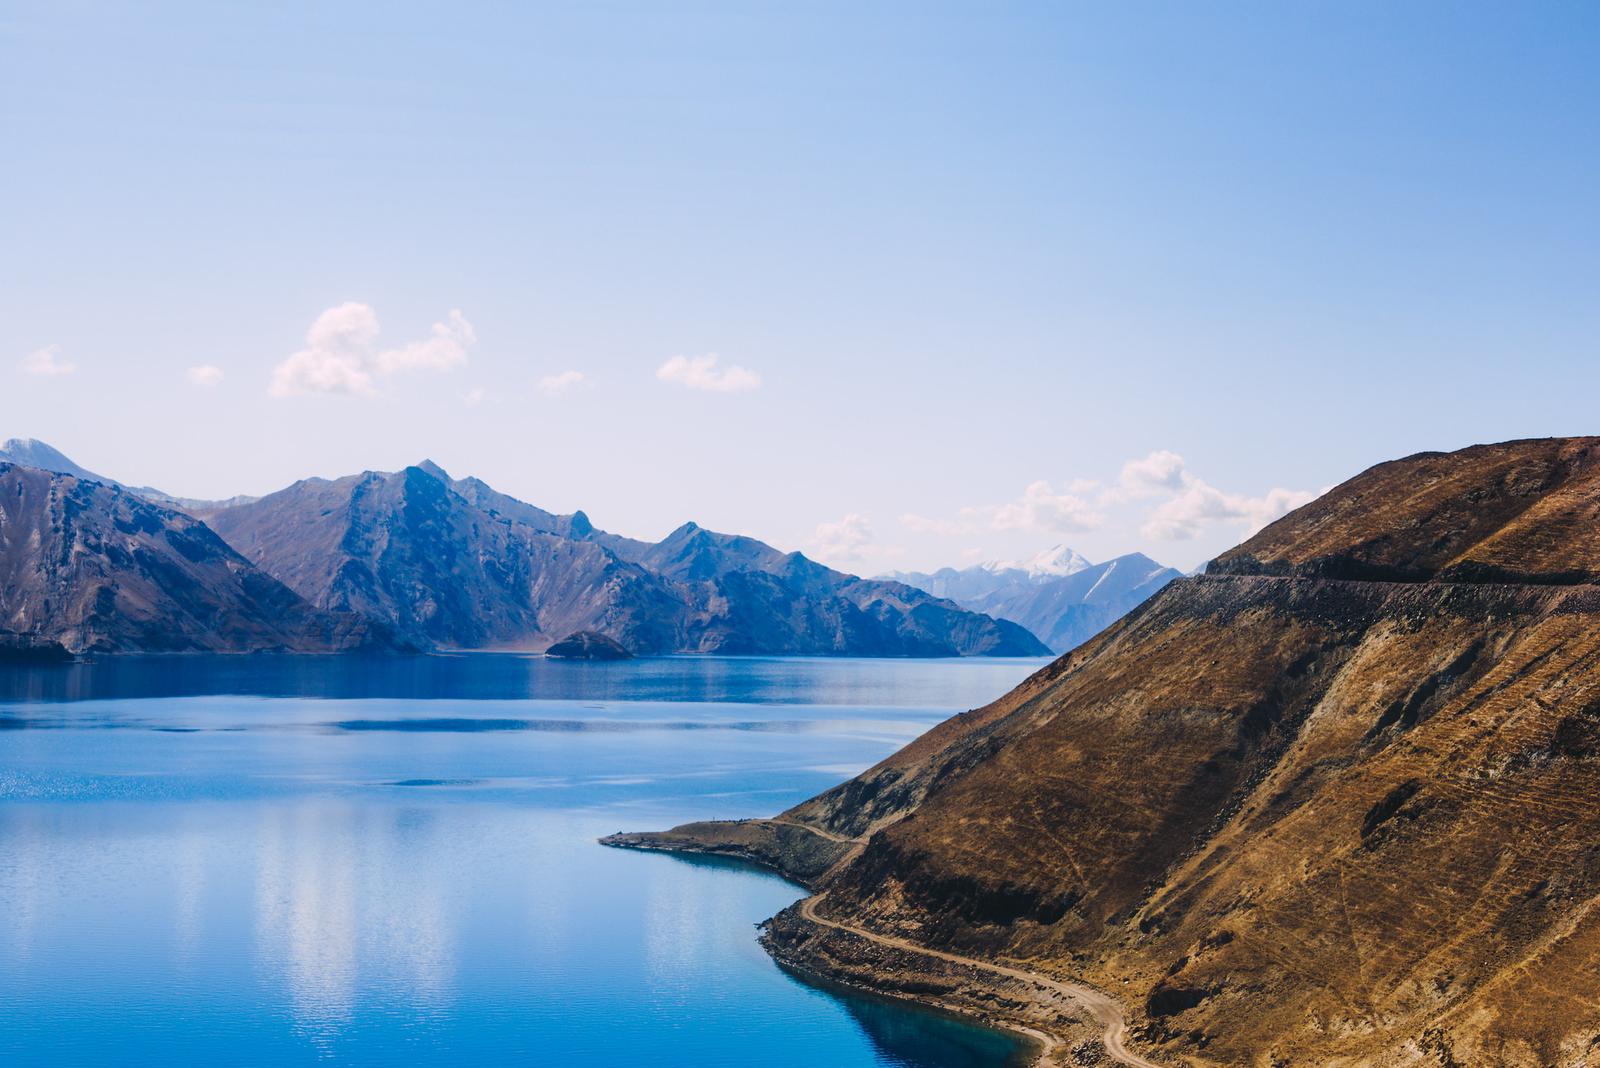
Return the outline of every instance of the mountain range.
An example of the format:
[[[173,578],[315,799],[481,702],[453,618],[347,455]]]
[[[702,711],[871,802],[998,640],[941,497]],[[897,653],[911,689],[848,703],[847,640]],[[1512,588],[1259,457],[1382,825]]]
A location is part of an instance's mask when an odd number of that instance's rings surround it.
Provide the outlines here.
[[[1272,524],[1192,577],[1175,580],[1106,631],[1031,677],[995,704],[950,719],[873,768],[771,820],[692,824],[669,832],[614,836],[611,844],[735,855],[773,866],[817,892],[767,923],[763,942],[786,966],[838,982],[914,998],[1027,1030],[1063,1063],[1213,1066],[1585,1066],[1600,1049],[1600,537],[1600,438],[1518,441],[1381,463]]]
[[[595,632],[638,654],[691,653],[893,656],[1042,655],[1048,651],[1030,632],[900,583],[862,580],[757,541],[685,525],[655,544],[598,531],[582,512],[559,516],[498,492],[475,478],[453,479],[434,463],[333,479],[308,479],[261,498],[195,502],[101,478],[41,442],[11,441],[0,450],[0,480],[14,491],[0,501],[0,645],[54,644],[71,651],[277,650],[342,651],[352,648],[540,650],[579,632]]]
[[[319,611],[278,581],[250,564],[200,521],[114,485],[0,461],[0,649],[54,651],[243,651],[270,650],[325,652],[394,647],[388,628],[352,614]]]
[[[1067,546],[1057,546],[1025,561],[1011,563],[989,562],[962,569],[944,568],[932,573],[897,572],[882,576],[952,600],[970,610],[1023,625],[1058,654],[1077,647],[1182,574],[1137,552],[1095,564]]]

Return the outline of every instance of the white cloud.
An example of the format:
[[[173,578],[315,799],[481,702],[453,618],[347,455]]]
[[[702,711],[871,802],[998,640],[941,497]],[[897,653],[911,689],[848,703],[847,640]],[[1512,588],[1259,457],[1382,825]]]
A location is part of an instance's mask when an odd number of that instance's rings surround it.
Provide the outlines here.
[[[457,308],[448,313],[446,322],[434,323],[429,337],[400,347],[378,352],[373,361],[379,373],[385,375],[414,370],[446,370],[466,362],[468,348],[477,341],[476,331]]]
[[[1123,465],[1116,488],[1108,492],[1108,496],[1115,495],[1122,499],[1145,498],[1183,489],[1186,465],[1182,456],[1169,450],[1156,450],[1141,459],[1129,460]]]
[[[1242,524],[1248,535],[1319,495],[1313,492],[1274,488],[1258,498],[1222,491],[1190,472],[1182,455],[1170,450],[1155,450],[1144,457],[1125,462],[1116,484],[1100,495],[1099,502],[1105,506],[1158,497],[1166,497],[1146,517],[1140,528],[1145,538],[1162,541],[1193,540],[1212,524]]]
[[[737,364],[718,369],[719,358],[715,353],[697,357],[675,356],[664,363],[656,372],[656,377],[663,381],[679,384],[692,389],[716,392],[741,392],[757,389],[761,383],[759,375]]]
[[[218,385],[224,377],[224,373],[222,369],[213,365],[202,365],[188,368],[186,376],[191,384],[201,387],[209,388]]]
[[[542,377],[537,384],[538,390],[546,396],[557,396],[584,384],[587,378],[583,373],[576,370],[568,370],[552,375]]]
[[[1318,493],[1276,488],[1259,497],[1226,493],[1191,475],[1185,474],[1185,485],[1181,491],[1157,507],[1140,528],[1147,538],[1167,541],[1190,540],[1200,535],[1206,526],[1216,523],[1240,523],[1246,526],[1246,537],[1295,508],[1314,500]]]
[[[902,525],[917,533],[929,533],[946,537],[952,537],[974,532],[979,527],[972,521],[971,514],[976,510],[963,508],[963,518],[955,519],[944,519],[924,516],[912,513],[907,513],[900,516],[899,521]]]
[[[376,314],[369,305],[351,302],[326,310],[315,321],[306,335],[306,348],[292,355],[274,369],[270,392],[277,397],[303,393],[366,393],[372,391],[371,351],[379,332]]]
[[[475,407],[481,404],[488,394],[484,387],[479,386],[469,389],[463,396],[463,403],[469,407]]]
[[[993,509],[991,523],[998,530],[1035,529],[1063,533],[1080,532],[1094,529],[1104,524],[1104,517],[1084,498],[1072,492],[1057,493],[1046,480],[1031,483],[1017,500]]]
[[[873,533],[870,521],[867,516],[857,513],[851,513],[838,521],[819,524],[808,544],[816,557],[824,561],[853,562],[861,560],[867,553],[867,549],[873,541]]]
[[[429,337],[394,348],[378,350],[379,323],[373,308],[365,304],[349,302],[329,309],[319,315],[306,334],[306,348],[285,359],[273,371],[270,393],[275,396],[320,393],[368,394],[374,390],[377,379],[418,370],[447,370],[467,361],[467,350],[477,339],[475,330],[458,309],[450,312],[445,322],[434,323]]]
[[[1040,480],[1030,484],[1018,498],[1005,504],[963,507],[955,518],[938,518],[909,513],[899,516],[900,523],[912,531],[944,537],[956,537],[975,533],[984,529],[1003,530],[1035,530],[1063,533],[1082,532],[1098,528],[1104,524],[1106,518],[1081,494],[1090,493],[1100,485],[1096,481],[1079,479],[1068,483],[1064,491],[1056,491],[1048,481]]]
[[[1189,471],[1182,456],[1170,450],[1158,450],[1123,464],[1116,482],[1103,488],[1094,480],[1079,479],[1057,485],[1043,479],[1030,484],[1018,498],[1007,503],[963,508],[955,517],[941,518],[909,513],[899,516],[899,523],[912,532],[947,538],[966,538],[988,528],[1000,531],[1043,531],[1065,535],[1109,528],[1126,543],[1132,543],[1135,526],[1146,540],[1165,542],[1195,540],[1217,525],[1233,525],[1249,535],[1323,493],[1275,487],[1259,497],[1221,491]],[[1137,510],[1130,507],[1141,500],[1147,502]]]
[[[23,359],[22,367],[26,374],[44,377],[54,377],[72,374],[76,369],[75,364],[60,359],[60,346],[52,344],[28,353]]]

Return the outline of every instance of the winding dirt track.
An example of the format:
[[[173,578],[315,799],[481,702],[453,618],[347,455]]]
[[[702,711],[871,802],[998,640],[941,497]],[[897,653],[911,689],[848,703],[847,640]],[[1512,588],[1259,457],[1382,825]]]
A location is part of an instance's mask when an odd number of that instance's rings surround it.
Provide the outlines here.
[[[809,921],[899,949],[933,957],[1046,987],[1065,995],[1103,1026],[1102,1043],[1107,1054],[1114,1062],[1136,1068],[1161,1068],[1125,1046],[1127,1029],[1119,1006],[1112,998],[1091,988],[1059,981],[1034,973],[928,948],[900,938],[878,934],[865,929],[826,918],[816,913],[816,907],[826,893],[805,899],[801,907],[802,916]],[[1028,1027],[1019,1027],[1044,1045],[1039,1064],[1044,1064],[1063,1042],[1059,1037]]]
[[[842,844],[854,844],[859,845],[865,842],[865,838],[855,838],[843,836],[827,830],[804,823],[780,817],[771,817],[759,822],[788,826],[809,832],[812,834]]]

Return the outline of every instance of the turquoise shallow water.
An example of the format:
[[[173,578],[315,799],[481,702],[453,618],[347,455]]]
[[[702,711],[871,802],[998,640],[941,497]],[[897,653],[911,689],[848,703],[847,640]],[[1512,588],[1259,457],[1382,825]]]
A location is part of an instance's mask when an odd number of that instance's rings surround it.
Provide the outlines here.
[[[647,660],[623,664],[558,664],[517,656],[472,656],[388,661],[297,658],[166,658],[0,672],[0,1062],[7,1065],[150,1064],[724,1065],[957,1068],[1002,1065],[1017,1052],[1009,1039],[927,1013],[808,986],[778,970],[756,946],[754,924],[800,896],[796,887],[749,868],[598,848],[597,835],[705,818],[771,814],[867,766],[946,715],[993,699],[1038,666],[1038,661]]]

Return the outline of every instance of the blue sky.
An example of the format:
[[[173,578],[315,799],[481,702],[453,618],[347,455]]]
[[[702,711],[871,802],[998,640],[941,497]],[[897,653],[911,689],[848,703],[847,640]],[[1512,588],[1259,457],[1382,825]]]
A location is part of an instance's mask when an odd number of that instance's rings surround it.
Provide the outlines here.
[[[733,4],[152,6],[17,2],[0,12],[0,436],[38,436],[105,474],[197,497],[264,492],[303,476],[395,467],[427,457],[553,510],[585,509],[601,527],[656,538],[685,519],[753,534],[863,572],[1023,556],[1064,541],[1096,559],[1135,548],[1188,568],[1286,506],[1383,458],[1512,437],[1594,432],[1600,329],[1600,9],[1588,4]]]

